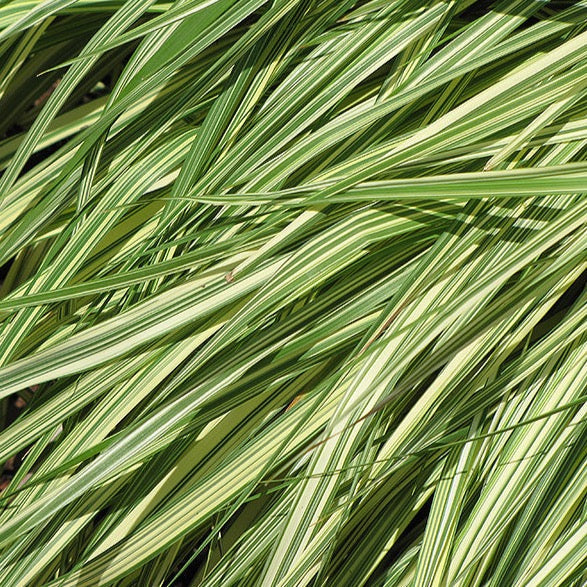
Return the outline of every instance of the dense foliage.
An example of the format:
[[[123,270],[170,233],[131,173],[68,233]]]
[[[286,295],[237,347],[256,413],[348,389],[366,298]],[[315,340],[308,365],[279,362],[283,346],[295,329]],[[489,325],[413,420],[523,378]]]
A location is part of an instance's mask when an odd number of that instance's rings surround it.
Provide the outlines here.
[[[13,467],[0,498],[0,586],[280,586],[549,587],[585,585],[586,467],[587,295],[583,288],[587,259],[587,1],[352,0],[10,0],[0,4],[0,262],[6,273],[0,289],[1,458]]]

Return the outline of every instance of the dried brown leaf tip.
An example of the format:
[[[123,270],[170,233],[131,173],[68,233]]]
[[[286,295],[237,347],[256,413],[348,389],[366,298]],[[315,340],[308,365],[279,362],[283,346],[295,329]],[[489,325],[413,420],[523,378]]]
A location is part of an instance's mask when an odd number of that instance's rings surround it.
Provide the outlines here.
[[[302,394],[296,396],[290,403],[286,409],[286,411],[289,411],[291,409],[298,403],[302,400],[303,400],[306,394],[302,393]]]
[[[39,108],[43,106],[58,86],[61,81],[61,77],[53,82],[49,88],[34,101],[34,107]]]

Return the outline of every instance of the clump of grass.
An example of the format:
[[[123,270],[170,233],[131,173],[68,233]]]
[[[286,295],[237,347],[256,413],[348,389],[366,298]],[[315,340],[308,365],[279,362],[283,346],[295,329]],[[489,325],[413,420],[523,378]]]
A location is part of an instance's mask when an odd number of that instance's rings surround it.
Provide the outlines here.
[[[443,2],[316,0],[182,0],[172,3],[133,0],[34,1],[0,6],[0,208],[0,262],[6,273],[0,289],[0,391],[3,399],[0,462],[24,456],[0,495],[0,582],[3,587],[32,585],[379,586],[578,586],[584,584],[587,327],[584,285],[587,212],[587,2],[553,3],[531,0]],[[25,409],[10,412],[16,396]]]

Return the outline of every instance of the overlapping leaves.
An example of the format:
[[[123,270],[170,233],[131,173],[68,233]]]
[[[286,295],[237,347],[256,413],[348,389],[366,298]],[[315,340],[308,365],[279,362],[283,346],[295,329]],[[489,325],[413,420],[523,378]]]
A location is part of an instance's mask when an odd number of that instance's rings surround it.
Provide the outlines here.
[[[0,6],[0,109],[4,116],[0,149],[0,257],[8,270],[0,291],[0,395],[4,404],[0,452],[5,460],[20,453],[23,461],[0,498],[1,585],[172,585],[179,575],[194,585],[495,585],[581,585],[585,536],[585,382],[587,378],[587,301],[582,287],[587,266],[587,28],[587,3],[442,1],[200,0],[111,2],[46,0]],[[7,410],[15,393],[27,398],[28,406],[14,422]]]

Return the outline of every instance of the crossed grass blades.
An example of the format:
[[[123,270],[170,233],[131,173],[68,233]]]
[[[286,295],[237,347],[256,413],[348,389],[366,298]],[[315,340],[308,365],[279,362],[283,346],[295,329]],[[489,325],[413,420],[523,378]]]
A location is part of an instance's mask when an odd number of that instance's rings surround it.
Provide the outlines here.
[[[0,261],[6,272],[0,291],[1,462],[22,459],[0,496],[0,584],[4,586],[164,586],[577,586],[585,584],[586,492],[587,270],[587,2],[350,0],[10,0],[0,5]]]

